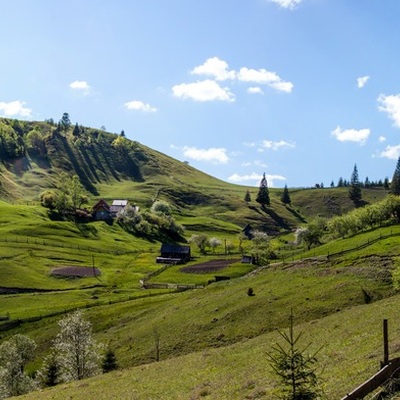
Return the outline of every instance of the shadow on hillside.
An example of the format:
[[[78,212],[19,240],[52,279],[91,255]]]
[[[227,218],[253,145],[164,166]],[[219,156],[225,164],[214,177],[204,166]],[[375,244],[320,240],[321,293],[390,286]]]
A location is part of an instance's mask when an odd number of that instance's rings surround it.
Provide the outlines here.
[[[77,159],[76,156],[70,146],[67,139],[63,135],[58,135],[62,143],[67,154],[68,158],[72,164],[74,170],[78,176],[80,181],[87,191],[94,195],[98,195],[99,194],[96,188],[90,181],[88,178],[88,174],[84,172]]]
[[[284,218],[280,216],[274,211],[273,210],[266,207],[262,207],[262,210],[267,214],[275,221],[278,226],[286,230],[292,229],[291,228],[289,224],[288,224]]]
[[[92,224],[85,223],[81,223],[77,222],[75,225],[82,235],[83,237],[87,238],[91,237],[96,238],[98,238],[98,231],[96,227]]]
[[[286,206],[286,209],[291,213],[298,219],[303,223],[306,223],[307,222],[306,219],[295,210],[292,207]]]
[[[20,157],[22,158],[17,158],[3,163],[9,171],[13,172],[16,175],[20,177],[24,174],[23,173],[31,169],[31,165],[28,158],[26,157]]]

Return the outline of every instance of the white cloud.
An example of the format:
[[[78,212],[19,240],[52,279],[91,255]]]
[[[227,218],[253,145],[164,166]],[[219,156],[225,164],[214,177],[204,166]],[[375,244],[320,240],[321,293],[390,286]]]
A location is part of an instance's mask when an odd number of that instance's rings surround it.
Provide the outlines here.
[[[147,112],[156,112],[157,110],[157,108],[150,106],[151,105],[138,100],[135,100],[125,103],[125,107],[129,110],[133,110]]]
[[[335,137],[338,141],[345,142],[345,141],[356,142],[362,144],[364,144],[368,138],[370,134],[370,129],[362,129],[358,130],[354,129],[348,129],[342,130],[340,126],[338,126],[335,130],[331,132],[331,135]]]
[[[186,158],[192,159],[198,161],[202,161],[214,163],[219,164],[225,164],[230,160],[226,153],[228,151],[224,148],[219,148],[199,149],[194,147],[184,146],[183,153]]]
[[[400,156],[400,145],[395,145],[397,146],[387,146],[385,150],[381,152],[380,156],[384,158],[387,158],[393,160],[397,160]]]
[[[254,182],[255,185],[258,185],[261,180],[263,176],[262,174],[258,174],[254,172],[253,173],[244,175],[240,175],[236,173],[232,174],[228,179],[230,181],[236,183],[250,182]],[[266,173],[266,177],[268,184],[269,187],[274,187],[274,181],[279,180],[286,180],[286,178],[280,175],[267,175]]]
[[[384,136],[379,136],[378,140],[381,144],[382,143],[386,141],[386,137]]]
[[[234,79],[236,75],[235,71],[228,69],[228,65],[226,61],[222,60],[217,57],[213,57],[207,59],[203,64],[194,68],[191,72],[191,74],[198,75],[203,75],[210,76],[218,80],[223,80]]]
[[[235,98],[234,94],[230,92],[229,88],[223,88],[216,82],[212,80],[206,79],[208,80],[198,81],[194,83],[183,84],[176,85],[172,88],[174,96],[185,99],[188,98],[193,100],[202,102],[218,100],[223,101],[233,102]]]
[[[279,150],[281,148],[285,147],[294,148],[295,146],[294,144],[286,142],[286,141],[283,140],[277,141],[262,140],[261,145],[262,149],[271,149],[275,151]]]
[[[29,117],[31,116],[32,110],[28,108],[25,107],[25,102],[17,100],[6,103],[7,102],[0,102],[0,112],[3,112],[6,117],[16,116]]]
[[[303,1],[301,0],[268,0],[271,2],[278,4],[280,7],[288,9],[294,9]]]
[[[400,94],[396,95],[388,95],[388,96],[381,94],[378,98],[378,102],[382,105],[378,106],[379,111],[382,111],[387,113],[389,117],[393,120],[396,127],[400,127]]]
[[[249,87],[247,90],[248,93],[253,94],[264,94],[263,90],[259,87]]]
[[[70,83],[69,86],[71,89],[81,91],[85,94],[88,94],[90,90],[90,88],[89,84],[85,81],[80,81],[76,80],[76,81]]]
[[[357,82],[358,88],[363,88],[367,82],[370,78],[370,76],[365,76],[357,78]]]
[[[255,142],[244,142],[243,145],[247,147],[256,147],[257,143]]]
[[[265,84],[277,90],[286,92],[290,93],[292,90],[294,85],[290,82],[283,81],[275,72],[271,72],[264,69],[251,69],[246,67],[242,67],[239,72],[237,76],[239,81],[246,82],[261,84]]]

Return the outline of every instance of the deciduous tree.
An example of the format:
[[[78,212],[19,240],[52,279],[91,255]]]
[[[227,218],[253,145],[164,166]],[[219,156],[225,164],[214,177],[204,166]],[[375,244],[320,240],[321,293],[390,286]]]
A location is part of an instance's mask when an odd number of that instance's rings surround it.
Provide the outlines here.
[[[64,382],[83,379],[100,373],[101,356],[100,355],[101,346],[96,343],[92,335],[92,327],[90,322],[85,320],[81,311],[75,311],[58,322],[60,330],[54,342],[54,348],[60,361],[61,375]]]
[[[253,235],[251,241],[251,252],[256,264],[259,265],[266,265],[271,257],[270,238],[266,232],[255,230],[257,231],[253,231]]]
[[[222,243],[220,239],[213,237],[209,239],[209,244],[212,249],[213,253],[215,253],[215,249],[220,246],[222,245]]]
[[[27,336],[19,334],[15,334],[10,340],[3,342],[0,346],[0,398],[4,398],[14,396],[19,396],[35,389],[35,381],[27,375],[24,370],[27,363],[33,359],[36,346],[35,342]]]
[[[201,253],[205,253],[206,251],[206,249],[209,245],[209,240],[207,236],[205,235],[193,235],[188,239],[189,243],[194,243],[199,249]]]

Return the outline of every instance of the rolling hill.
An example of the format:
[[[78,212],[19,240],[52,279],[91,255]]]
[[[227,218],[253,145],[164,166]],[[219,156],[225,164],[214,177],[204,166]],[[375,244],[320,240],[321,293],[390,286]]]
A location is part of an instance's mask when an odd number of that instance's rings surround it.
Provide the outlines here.
[[[0,119],[0,291],[0,339],[4,340],[16,333],[29,334],[38,344],[37,356],[29,368],[32,373],[38,368],[57,331],[57,321],[66,313],[77,308],[85,309],[85,316],[92,322],[96,339],[115,349],[122,370],[67,387],[61,386],[40,394],[41,398],[90,398],[96,392],[95,398],[138,399],[198,399],[204,397],[215,399],[269,398],[276,394],[278,384],[264,355],[277,339],[276,329],[286,329],[291,308],[296,318],[296,329],[306,331],[305,338],[315,347],[323,346],[320,358],[326,372],[322,372],[326,392],[329,399],[339,398],[375,371],[380,360],[379,345],[379,321],[385,315],[394,319],[399,298],[393,284],[393,273],[398,267],[400,225],[390,225],[362,232],[354,236],[331,240],[314,249],[294,249],[286,244],[293,241],[293,229],[312,221],[317,216],[331,217],[344,214],[354,209],[346,188],[290,188],[291,205],[284,205],[280,199],[282,190],[270,188],[271,205],[264,209],[254,201],[258,189],[226,183],[122,136],[76,125],[65,127],[50,122],[34,122]],[[52,219],[39,201],[41,192],[58,188],[66,175],[78,177],[89,198],[89,206],[101,199],[127,199],[148,211],[155,199],[167,201],[171,206],[173,216],[185,229],[183,241],[195,234],[204,234],[233,242],[233,254],[227,254],[220,248],[205,255],[194,249],[190,266],[213,259],[238,258],[239,234],[247,224],[268,232],[273,238],[280,260],[268,266],[258,267],[233,263],[222,272],[231,279],[206,285],[204,289],[185,291],[173,289],[143,289],[139,281],[154,273],[153,281],[176,283],[209,283],[214,274],[197,275],[180,271],[180,265],[161,270],[156,260],[160,247],[159,239],[128,233],[120,224],[101,221],[90,223]],[[57,279],[49,273],[54,267],[99,268],[101,275],[80,279]],[[365,204],[372,204],[387,197],[387,191],[380,187],[362,189]],[[161,362],[155,362],[154,345],[155,329],[160,336]],[[398,339],[392,342],[393,355],[398,352]],[[243,199],[248,189],[253,199],[247,202]],[[245,252],[251,246],[247,242],[243,244]],[[247,295],[249,287],[255,296]],[[26,398],[37,398],[35,392]]]

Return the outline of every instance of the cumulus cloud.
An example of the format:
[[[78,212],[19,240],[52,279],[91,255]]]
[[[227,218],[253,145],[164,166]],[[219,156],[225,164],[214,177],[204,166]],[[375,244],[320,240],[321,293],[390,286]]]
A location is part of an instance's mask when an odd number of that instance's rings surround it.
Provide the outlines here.
[[[346,129],[342,130],[340,126],[337,126],[337,128],[331,132],[331,135],[335,137],[338,141],[345,142],[347,141],[361,143],[359,144],[364,144],[368,138],[370,134],[370,129],[362,129],[358,130],[354,129]]]
[[[394,95],[388,95],[388,96],[381,94],[378,98],[378,103],[380,104],[378,107],[379,111],[387,113],[389,117],[393,120],[396,127],[400,127],[400,94]]]
[[[3,112],[6,117],[18,116],[25,117],[30,117],[32,112],[32,110],[26,107],[25,106],[26,102],[15,100],[16,101],[6,102],[0,102],[0,112]]]
[[[386,158],[393,160],[397,160],[400,156],[400,145],[396,145],[394,146],[387,146],[384,151],[383,150],[380,154],[381,157]]]
[[[232,174],[228,179],[230,181],[235,183],[254,182],[255,185],[258,185],[261,180],[263,176],[262,174],[258,174],[254,172],[250,174],[240,175],[236,173]],[[274,187],[274,181],[279,180],[286,180],[286,178],[280,175],[271,175],[266,174],[266,177],[268,184],[269,187]]]
[[[233,81],[249,83],[253,85],[247,89],[247,92],[253,94],[257,93],[262,95],[263,91],[260,85],[266,85],[278,91],[290,93],[294,87],[293,83],[284,80],[277,74],[264,69],[254,69],[243,67],[238,71],[230,70],[227,62],[216,57],[212,57],[207,59],[204,63],[192,69],[191,75],[201,75],[207,77],[207,79],[191,83],[184,83],[173,86],[172,90],[174,96],[181,98],[188,98],[197,101],[210,101],[219,100],[232,102],[236,99],[229,87],[222,87],[216,82],[223,81]]]
[[[74,90],[83,92],[84,94],[88,94],[90,90],[90,86],[89,85],[86,81],[81,81],[77,80],[75,81],[70,83],[69,86],[70,88]]]
[[[363,88],[367,82],[370,78],[370,76],[365,76],[357,78],[357,84],[358,88]]]
[[[177,85],[173,86],[172,90],[174,95],[179,98],[190,99],[202,102],[218,100],[221,101],[233,102],[235,98],[234,94],[230,92],[229,88],[223,88],[215,81],[209,79],[201,81],[198,81],[194,83],[184,83]]]
[[[381,144],[382,143],[386,141],[386,137],[384,136],[379,136],[378,140]]]
[[[125,107],[129,110],[133,110],[147,112],[156,112],[157,110],[157,108],[153,107],[149,104],[138,100],[135,100],[125,103]]]
[[[271,2],[275,3],[281,7],[286,9],[290,9],[292,10],[296,8],[302,1],[303,0],[268,0]]]
[[[194,68],[190,73],[196,75],[201,75],[210,76],[217,80],[223,80],[234,79],[236,75],[235,71],[229,70],[227,62],[216,57],[213,57],[208,59],[201,65]]]
[[[227,154],[227,150],[224,148],[216,148],[200,149],[195,147],[183,146],[183,153],[186,158],[192,159],[197,161],[201,161],[210,162],[216,164],[226,164],[230,160]]]
[[[292,90],[294,85],[290,82],[283,81],[275,72],[271,72],[265,69],[258,69],[258,70],[245,67],[242,67],[237,75],[239,81],[260,84],[265,84],[277,90],[286,92],[290,93]]]
[[[259,87],[249,87],[247,90],[248,93],[253,94],[264,94],[263,90]]]
[[[271,149],[275,151],[280,150],[278,149],[286,147],[290,148],[294,148],[296,146],[292,143],[289,143],[283,140],[277,141],[263,140],[261,143],[261,148],[264,149]]]

